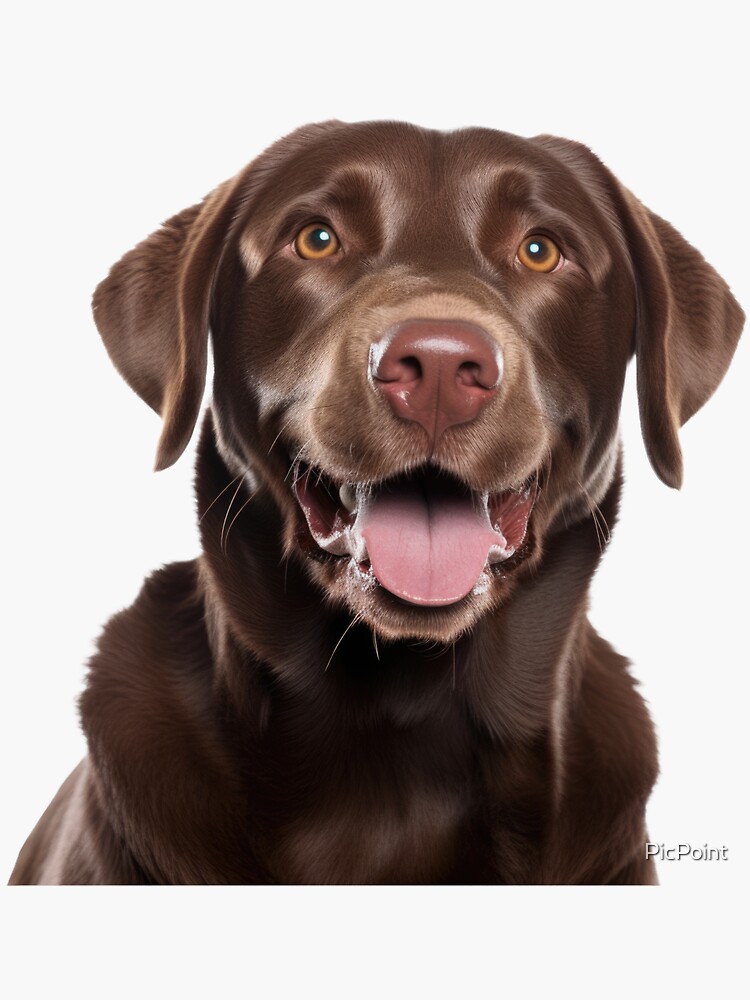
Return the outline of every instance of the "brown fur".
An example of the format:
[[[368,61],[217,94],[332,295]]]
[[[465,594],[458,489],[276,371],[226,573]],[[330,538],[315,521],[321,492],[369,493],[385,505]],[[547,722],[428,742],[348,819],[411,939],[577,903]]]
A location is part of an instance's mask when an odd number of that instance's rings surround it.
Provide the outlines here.
[[[194,562],[173,564],[151,575],[133,606],[112,618],[101,637],[80,706],[90,754],[62,788],[21,851],[12,883],[260,883],[265,882],[650,883],[656,876],[645,856],[644,810],[657,770],[654,730],[624,660],[594,632],[586,617],[589,584],[602,553],[592,509],[612,528],[621,485],[617,423],[626,364],[635,351],[643,435],[655,471],[672,487],[682,481],[678,428],[706,401],[724,376],[742,327],[742,314],[723,281],[669,225],[643,207],[585,147],[549,136],[529,140],[479,128],[444,134],[395,123],[329,123],[301,128],[127,254],[95,292],[95,319],[114,363],[133,388],[165,418],[156,467],[174,463],[191,436],[201,404],[210,325],[215,366],[214,399],[200,438],[196,483],[204,553]],[[525,548],[480,592],[447,607],[416,607],[355,585],[339,559],[318,553],[290,488],[290,463],[299,454],[336,481],[373,482],[430,462],[480,491],[501,491],[538,473],[540,488]],[[506,362],[502,389],[472,422],[448,428],[430,453],[422,427],[397,417],[367,381],[367,350],[392,324],[412,318],[456,318],[481,325],[501,345]],[[542,227],[562,245],[567,265],[555,275],[526,273],[513,260],[520,240]],[[325,261],[302,261],[290,249],[295,233],[309,221],[331,223],[345,252]]]

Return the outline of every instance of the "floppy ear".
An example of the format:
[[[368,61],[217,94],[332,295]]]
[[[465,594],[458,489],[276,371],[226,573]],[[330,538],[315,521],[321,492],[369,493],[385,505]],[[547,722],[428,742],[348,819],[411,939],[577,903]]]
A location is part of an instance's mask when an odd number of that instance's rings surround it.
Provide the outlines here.
[[[557,156],[599,202],[604,214],[611,216],[613,206],[630,252],[637,297],[637,317],[634,337],[641,430],[652,467],[666,484],[678,489],[682,481],[682,459],[677,430],[709,399],[725,374],[735,350],[745,317],[725,282],[705,260],[672,226],[643,206],[585,145],[546,135],[532,140]]]
[[[638,393],[641,427],[646,449],[653,468],[666,484],[678,489],[682,481],[682,457],[677,430],[710,398],[725,374],[734,353],[744,322],[744,314],[724,281],[704,259],[671,225],[644,207],[632,194],[619,185],[615,195],[633,260],[637,292],[637,322],[635,341]]]
[[[245,176],[245,171],[212,192],[203,202],[176,215],[114,265],[107,278],[100,283],[93,296],[94,319],[115,367],[130,385],[164,420],[156,458],[157,471],[175,463],[190,440],[200,409],[206,377],[209,312],[212,288],[235,208],[236,193]]]

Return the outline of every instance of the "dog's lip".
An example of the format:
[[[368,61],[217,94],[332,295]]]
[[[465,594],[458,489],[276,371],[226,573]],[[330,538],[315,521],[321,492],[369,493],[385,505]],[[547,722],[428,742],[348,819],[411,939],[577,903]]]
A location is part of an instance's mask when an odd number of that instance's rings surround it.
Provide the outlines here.
[[[366,586],[379,585],[407,604],[438,606],[456,603],[471,593],[486,589],[490,575],[522,549],[538,490],[538,476],[535,472],[519,485],[492,493],[475,490],[467,484],[428,465],[378,482],[338,482],[321,470],[299,459],[295,464],[293,490],[309,529],[300,536],[301,547],[311,556],[349,561],[358,582]],[[432,512],[426,519],[431,528],[421,526],[423,506]],[[427,504],[420,497],[437,493]]]

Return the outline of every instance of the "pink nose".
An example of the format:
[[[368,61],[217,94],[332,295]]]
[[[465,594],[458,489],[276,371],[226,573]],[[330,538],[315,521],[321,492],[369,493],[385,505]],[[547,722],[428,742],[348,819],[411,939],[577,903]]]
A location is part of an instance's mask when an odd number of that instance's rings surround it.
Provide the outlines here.
[[[392,327],[382,340],[372,345],[370,353],[370,370],[374,386],[388,401],[397,416],[421,424],[434,444],[447,428],[474,420],[482,408],[497,391],[502,377],[503,362],[500,348],[480,326],[456,320],[409,320]]]

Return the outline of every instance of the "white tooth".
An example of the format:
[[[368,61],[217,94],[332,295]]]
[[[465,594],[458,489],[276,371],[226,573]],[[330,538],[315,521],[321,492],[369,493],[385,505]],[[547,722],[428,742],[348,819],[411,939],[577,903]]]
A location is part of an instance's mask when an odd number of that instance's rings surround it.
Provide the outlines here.
[[[339,494],[340,499],[345,508],[352,514],[357,508],[357,500],[355,490],[347,483],[346,483],[340,487]]]
[[[368,560],[369,556],[364,538],[356,530],[352,529],[351,534],[352,546],[351,551],[353,556],[358,563]]]
[[[504,561],[511,557],[515,552],[515,548],[512,546],[508,546],[506,542],[504,546],[496,545],[491,546],[489,550],[488,559],[489,564],[493,565],[499,562]]]
[[[335,555],[344,555],[349,553],[350,549],[350,529],[348,528],[343,531],[336,532],[328,536],[321,536],[313,531],[313,536],[321,549]]]

